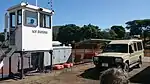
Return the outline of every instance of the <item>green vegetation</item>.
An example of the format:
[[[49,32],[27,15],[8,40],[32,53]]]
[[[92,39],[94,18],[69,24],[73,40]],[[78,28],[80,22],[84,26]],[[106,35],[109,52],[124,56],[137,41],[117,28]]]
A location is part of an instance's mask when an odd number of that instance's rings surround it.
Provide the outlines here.
[[[78,26],[74,24],[68,24],[61,26],[57,26],[53,28],[59,27],[59,31],[58,29],[56,34],[53,33],[53,40],[57,40],[63,43],[67,43],[76,42],[86,39],[94,38],[103,39],[125,39],[130,38],[130,36],[136,35],[140,35],[142,39],[143,38],[146,42],[146,38],[150,39],[150,19],[146,19],[142,20],[137,20],[129,21],[124,24],[128,25],[124,28],[123,26],[119,25],[115,25],[107,29],[103,30],[97,26],[91,24],[85,25],[81,27]],[[131,32],[125,32],[125,29],[129,30]]]
[[[68,24],[60,26],[54,26],[53,29],[53,40],[57,40],[63,43],[67,43],[78,42],[82,40],[93,38],[100,39],[125,39],[130,38],[129,36],[137,35],[141,35],[141,38],[143,38],[145,42],[148,39],[150,39],[150,19],[145,19],[143,20],[137,20],[129,21],[124,24],[128,25],[124,28],[123,26],[119,25],[115,25],[107,29],[103,30],[97,26],[91,24],[85,25],[81,27],[78,26],[74,24]],[[3,42],[4,40],[4,34],[2,31],[0,34],[0,42]],[[126,29],[130,30],[130,32],[125,32],[125,28]]]
[[[144,39],[145,42],[147,37],[148,38],[150,39],[150,19],[145,19],[143,20],[135,20],[126,22],[127,26],[127,27],[125,28],[130,29],[130,35],[141,35]]]
[[[66,24],[68,25],[60,26],[59,27],[59,31],[56,35],[56,33],[54,34],[53,32],[53,36],[57,36],[58,37],[53,37],[53,40],[58,40],[63,43],[71,43],[73,41],[78,42],[82,40],[93,38],[100,39],[124,39],[125,35],[125,28],[121,26],[113,26],[109,29],[106,29],[102,31],[101,28],[100,28],[97,26],[91,24],[85,25],[81,27],[78,26],[74,24]],[[56,28],[55,26],[54,28]]]

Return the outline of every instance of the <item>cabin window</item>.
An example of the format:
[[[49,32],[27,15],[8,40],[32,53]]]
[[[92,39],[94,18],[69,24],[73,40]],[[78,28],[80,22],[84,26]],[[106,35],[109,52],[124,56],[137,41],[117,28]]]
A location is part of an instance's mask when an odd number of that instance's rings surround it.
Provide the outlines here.
[[[137,42],[138,50],[142,50],[142,43],[141,42]]]
[[[22,10],[18,10],[17,13],[17,25],[21,25],[22,23]]]
[[[137,46],[135,42],[134,45],[134,50],[137,51]]]
[[[25,24],[23,25],[27,26],[36,27],[38,24],[38,13],[36,12],[34,12],[26,10],[25,13]]]
[[[41,13],[40,14],[40,27],[46,28],[50,28],[51,27],[51,23],[50,20],[51,22],[50,18],[51,19],[50,15],[45,14]]]
[[[128,53],[128,45],[126,44],[111,44],[107,45],[105,49],[104,48],[103,52],[117,52],[124,53]]]
[[[134,52],[133,49],[132,45],[129,45],[129,53],[133,53]]]
[[[15,12],[11,13],[10,14],[10,26],[11,28],[15,28],[16,16]]]
[[[40,14],[40,27],[44,27],[44,20],[45,22],[44,14]]]

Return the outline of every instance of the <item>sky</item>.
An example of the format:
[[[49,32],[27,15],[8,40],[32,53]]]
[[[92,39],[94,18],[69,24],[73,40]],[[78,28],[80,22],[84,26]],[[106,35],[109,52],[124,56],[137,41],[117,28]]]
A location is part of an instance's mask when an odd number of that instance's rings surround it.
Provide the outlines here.
[[[82,26],[87,24],[91,24],[99,26],[102,29],[109,28],[114,25],[119,25],[126,26],[125,23],[125,22],[136,19],[143,19],[150,18],[150,4],[149,6],[150,0],[53,0],[53,8],[55,12],[54,16],[53,17],[53,25],[60,25],[71,24],[75,24],[79,26]],[[6,12],[7,8],[8,8],[21,2],[22,1],[26,1],[30,4],[35,4],[36,2],[36,0],[1,0],[0,7],[0,31],[3,31],[4,27],[4,16]],[[48,4],[48,0],[38,0],[38,6],[48,8],[51,6],[49,5]]]

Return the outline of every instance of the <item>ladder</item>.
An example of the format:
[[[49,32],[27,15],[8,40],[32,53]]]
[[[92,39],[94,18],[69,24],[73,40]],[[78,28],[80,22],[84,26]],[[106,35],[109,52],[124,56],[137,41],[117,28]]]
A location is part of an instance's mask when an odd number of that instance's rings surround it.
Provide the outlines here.
[[[7,44],[5,43],[9,41],[7,40],[5,41],[4,41],[0,47],[0,56],[1,54],[0,59],[0,70],[4,65],[3,60],[4,62],[5,57],[9,57],[13,55],[16,50],[15,46],[10,46],[12,47],[8,46],[8,47],[4,49],[2,48],[4,44]]]
[[[11,37],[11,35],[9,34],[9,35],[7,35],[9,33],[7,32],[7,28],[8,28],[8,19],[9,18],[8,16],[7,13],[5,14],[5,30],[4,30],[4,33],[5,33],[5,41],[1,44],[1,46],[0,46],[0,69],[2,69],[3,66],[4,66],[3,60],[4,61],[5,57],[9,57],[12,56],[16,50],[16,48],[15,45],[12,46],[12,45],[9,44],[9,42],[10,40],[9,40],[9,37]],[[17,28],[17,27],[12,31],[12,34],[14,34]],[[3,46],[6,45],[7,47],[4,49]],[[10,32],[9,32],[10,33]]]

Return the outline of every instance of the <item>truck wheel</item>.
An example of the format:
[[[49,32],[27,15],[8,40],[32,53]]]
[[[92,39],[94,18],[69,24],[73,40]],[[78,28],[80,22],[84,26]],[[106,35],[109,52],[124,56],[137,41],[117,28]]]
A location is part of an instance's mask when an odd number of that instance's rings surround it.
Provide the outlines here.
[[[140,57],[138,63],[137,67],[140,68],[142,67],[142,59]]]
[[[124,67],[124,71],[129,72],[130,71],[129,64],[127,63],[125,63]]]

